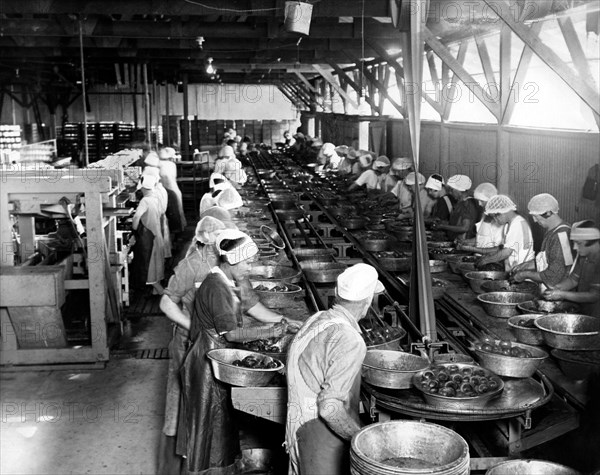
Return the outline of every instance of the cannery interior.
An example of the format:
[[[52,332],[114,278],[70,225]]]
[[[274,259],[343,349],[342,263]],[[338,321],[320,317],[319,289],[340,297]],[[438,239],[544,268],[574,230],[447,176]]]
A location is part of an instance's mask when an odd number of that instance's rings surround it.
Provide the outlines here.
[[[8,474],[62,473],[195,475],[272,474],[308,475],[437,474],[600,474],[600,91],[599,4],[593,0],[341,0],[5,1],[0,2],[0,388],[0,472]]]

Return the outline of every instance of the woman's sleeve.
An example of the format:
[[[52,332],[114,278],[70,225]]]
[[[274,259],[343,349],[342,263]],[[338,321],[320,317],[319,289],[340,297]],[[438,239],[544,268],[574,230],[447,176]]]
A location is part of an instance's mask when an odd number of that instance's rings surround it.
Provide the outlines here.
[[[216,284],[212,279],[206,283],[210,285],[201,293],[206,303],[206,310],[216,331],[220,335],[236,329],[238,327],[234,304],[231,292],[225,285]]]

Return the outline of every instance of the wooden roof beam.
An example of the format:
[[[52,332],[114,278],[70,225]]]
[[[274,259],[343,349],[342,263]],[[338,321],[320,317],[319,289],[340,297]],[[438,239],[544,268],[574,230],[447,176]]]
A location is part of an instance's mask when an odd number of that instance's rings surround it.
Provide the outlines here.
[[[454,73],[465,85],[485,106],[499,122],[501,113],[500,108],[500,104],[492,99],[483,89],[479,84],[453,56],[446,46],[442,44],[428,28],[424,28],[423,35],[425,41],[431,48]]]
[[[346,83],[355,90],[359,97],[362,97],[363,93],[361,88],[345,71],[341,69],[339,65],[332,61],[328,61],[328,63],[334,70],[338,77],[343,78]],[[371,108],[373,113],[377,112],[380,113],[377,109],[378,107],[371,97],[365,94],[364,98]]]
[[[332,87],[339,95],[355,108],[357,109],[358,105],[336,81],[334,77],[330,72],[315,64],[313,67]]]
[[[511,11],[511,5],[505,0],[483,0],[514,33],[545,63],[585,102],[596,114],[600,114],[600,95],[596,89],[583,78],[573,72],[569,66],[549,47],[542,42],[537,34],[532,34],[532,31],[523,24],[514,20]]]

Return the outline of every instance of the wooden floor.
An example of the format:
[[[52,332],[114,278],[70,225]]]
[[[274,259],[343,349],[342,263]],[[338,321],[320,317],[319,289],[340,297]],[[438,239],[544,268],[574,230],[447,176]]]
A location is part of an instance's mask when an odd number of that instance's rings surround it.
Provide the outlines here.
[[[161,296],[159,295],[149,295],[146,293],[137,293],[132,295],[130,306],[125,309],[125,318],[138,318],[142,316],[158,316],[163,315],[159,307]]]

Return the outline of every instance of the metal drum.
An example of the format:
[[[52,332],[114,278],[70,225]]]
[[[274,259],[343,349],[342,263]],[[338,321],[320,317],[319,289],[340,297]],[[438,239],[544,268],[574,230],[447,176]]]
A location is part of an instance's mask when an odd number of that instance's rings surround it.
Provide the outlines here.
[[[451,475],[468,474],[470,470],[470,459],[468,446],[465,440],[457,433],[440,425],[424,422],[398,420],[368,425],[352,438],[350,456],[350,473],[354,475],[412,475],[416,474],[439,475]]]

